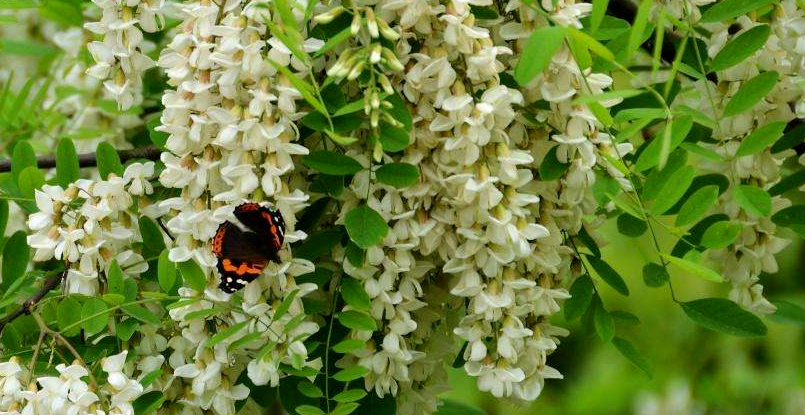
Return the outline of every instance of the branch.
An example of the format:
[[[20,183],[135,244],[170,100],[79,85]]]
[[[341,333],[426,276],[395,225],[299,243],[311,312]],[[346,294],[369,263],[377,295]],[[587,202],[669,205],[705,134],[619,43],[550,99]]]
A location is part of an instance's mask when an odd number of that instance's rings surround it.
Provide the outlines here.
[[[30,298],[22,303],[17,309],[0,320],[0,332],[1,334],[5,326],[20,316],[30,314],[32,309],[39,303],[46,294],[58,286],[61,281],[66,275],[67,269],[63,271],[55,274],[51,276],[46,280],[41,288]]]
[[[143,158],[141,159],[156,160],[160,158],[161,151],[158,147],[151,145],[149,146],[126,150],[118,150],[117,153],[122,163],[132,159]],[[93,167],[97,166],[97,161],[95,152],[78,155],[79,167]],[[37,166],[44,169],[56,167],[56,160],[55,155],[37,157]],[[0,163],[0,172],[7,172],[11,171],[11,160],[2,160]]]

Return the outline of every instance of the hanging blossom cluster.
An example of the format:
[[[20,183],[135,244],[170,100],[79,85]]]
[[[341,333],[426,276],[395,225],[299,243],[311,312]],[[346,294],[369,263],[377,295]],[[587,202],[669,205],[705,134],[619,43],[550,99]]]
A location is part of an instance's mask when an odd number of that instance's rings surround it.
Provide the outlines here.
[[[96,383],[90,376],[88,369],[78,362],[68,365],[60,364],[55,367],[58,376],[42,376],[29,383],[30,374],[16,356],[0,364],[0,389],[2,393],[0,400],[0,411],[5,414],[52,414],[59,413],[105,415],[130,415],[135,413],[132,402],[143,393],[143,388],[139,381],[131,377],[131,371],[126,363],[127,350],[121,353],[103,358],[101,364],[101,369],[107,376],[107,381],[101,384]]]
[[[731,26],[725,22],[704,24],[713,35],[704,39],[707,48],[701,52],[711,58],[717,55],[728,41],[760,25],[770,25],[771,33],[763,47],[751,57],[728,69],[717,72],[717,83],[705,78],[695,82],[695,93],[683,102],[717,120],[712,135],[718,142],[706,146],[721,156],[721,161],[707,161],[707,169],[727,175],[732,190],[738,185],[747,184],[768,190],[780,181],[782,162],[794,154],[793,150],[775,152],[771,149],[747,156],[735,156],[746,135],[759,127],[775,122],[787,123],[804,116],[802,77],[802,64],[805,57],[805,49],[798,40],[805,32],[805,17],[795,1],[784,1],[774,8],[775,19],[768,22],[758,22],[747,16],[740,16]],[[729,246],[712,252],[713,262],[720,265],[722,274],[732,285],[730,298],[754,313],[765,315],[773,313],[776,308],[763,296],[763,285],[759,282],[761,273],[774,273],[779,270],[775,256],[791,242],[777,235],[777,226],[767,217],[759,216],[740,207],[731,190],[723,195],[714,211],[726,214],[730,221],[742,224],[742,231],[735,242]],[[774,88],[761,102],[748,111],[729,117],[722,115],[726,104],[746,81],[766,71],[777,71],[779,79]],[[772,197],[772,212],[776,212],[791,205],[791,201],[781,195]],[[680,17],[695,19],[700,15],[698,8],[694,6],[680,13]]]
[[[321,361],[308,358],[305,340],[319,329],[317,322],[299,320],[306,314],[301,299],[317,287],[313,283],[297,284],[294,278],[314,270],[310,261],[292,257],[288,250],[280,251],[281,263],[267,265],[265,275],[246,287],[240,307],[218,316],[215,329],[202,319],[187,320],[188,314],[211,306],[210,300],[226,301],[229,296],[218,289],[218,274],[209,243],[221,222],[231,218],[234,207],[246,200],[270,203],[281,212],[286,222],[285,242],[290,243],[305,239],[305,232],[295,231],[296,214],[307,205],[308,199],[298,182],[294,157],[308,153],[307,148],[295,142],[299,137],[295,123],[303,114],[297,110],[298,91],[266,61],[265,56],[287,64],[291,59],[288,49],[270,41],[266,46],[267,23],[271,18],[265,1],[227,1],[220,4],[206,0],[179,5],[183,20],[176,35],[160,55],[159,64],[167,74],[172,88],[162,96],[165,107],[158,130],[169,134],[161,159],[165,166],[159,178],[163,187],[179,189],[180,195],[161,201],[160,206],[167,216],[167,228],[176,239],[168,257],[175,262],[194,260],[204,268],[210,285],[206,292],[197,292],[188,287],[179,288],[180,295],[205,299],[170,311],[170,315],[182,329],[168,341],[173,354],[169,361],[175,375],[188,385],[182,401],[205,410],[213,408],[219,413],[234,413],[234,402],[246,398],[247,389],[238,380],[245,364],[248,377],[255,384],[276,386],[284,373],[280,366],[320,369]],[[215,333],[243,321],[249,322],[242,332],[258,332],[262,335],[250,343],[228,350],[228,346],[238,337],[222,342],[212,350],[205,348],[205,342]],[[283,316],[276,315],[279,306],[285,298],[293,298],[291,306]],[[315,49],[315,42],[306,46]]]
[[[27,239],[29,246],[34,249],[33,261],[59,260],[69,264],[65,285],[65,292],[93,295],[101,291],[99,275],[106,272],[113,260],[130,275],[140,274],[148,268],[146,261],[138,251],[132,248],[132,241],[140,238],[137,217],[132,209],[134,202],[133,196],[144,196],[138,201],[143,203],[140,212],[144,214],[154,213],[154,206],[147,206],[147,196],[153,192],[150,180],[154,173],[154,162],[129,164],[122,177],[111,174],[107,180],[91,180],[81,179],[65,188],[53,185],[45,185],[34,193],[38,211],[28,216],[27,225],[32,232]]]
[[[102,9],[102,15],[100,21],[84,24],[87,30],[103,37],[103,41],[92,41],[86,45],[96,64],[87,69],[87,74],[102,81],[105,88],[115,99],[121,109],[125,110],[142,102],[142,76],[145,71],[154,66],[153,60],[146,53],[154,46],[143,39],[143,31],[150,33],[160,30],[164,27],[164,18],[162,14],[164,0],[98,0],[92,2]]]
[[[453,333],[468,342],[463,356],[467,373],[477,377],[480,390],[531,401],[539,395],[545,379],[562,377],[546,363],[546,356],[555,350],[565,330],[551,325],[545,319],[558,311],[562,300],[569,297],[565,287],[574,278],[569,272],[574,253],[563,239],[563,232],[573,235],[580,230],[582,215],[595,211],[589,189],[595,179],[593,168],[600,164],[625,186],[629,186],[622,174],[598,155],[600,150],[613,155],[632,151],[627,143],[615,148],[588,108],[570,106],[570,100],[582,93],[599,93],[613,82],[609,77],[580,69],[566,48],[557,55],[544,77],[526,89],[526,95],[501,83],[500,74],[517,63],[509,58],[534,27],[547,24],[524,7],[522,22],[477,21],[466,4],[436,5],[415,8],[392,2],[372,9],[378,27],[393,27],[392,33],[375,32],[396,42],[395,54],[406,70],[390,82],[412,109],[414,141],[401,157],[384,155],[376,162],[404,162],[420,166],[421,182],[403,190],[371,182],[373,149],[354,147],[347,152],[366,168],[355,176],[341,211],[341,219],[356,204],[364,202],[382,215],[391,228],[381,245],[368,249],[362,268],[345,261],[344,272],[361,281],[372,302],[372,314],[378,322],[381,338],[366,332],[353,332],[353,337],[366,341],[366,347],[354,352],[358,363],[371,369],[364,382],[380,396],[398,394],[398,410],[408,414],[435,411],[446,358],[428,337],[444,340],[445,327],[458,317],[445,317],[445,310],[456,309],[457,300],[466,299],[466,311]],[[540,157],[557,144],[562,161],[572,166],[557,186],[536,181]],[[552,128],[535,131],[516,114],[526,102],[544,99],[552,103],[552,110],[539,114]],[[590,9],[589,5],[560,4],[556,7],[555,22],[575,25]],[[451,278],[450,296],[429,280]],[[347,74],[353,68],[339,66],[353,55],[343,52],[334,67]],[[367,24],[364,38],[372,37],[372,27]],[[513,2],[510,10],[521,12]],[[345,358],[345,366],[356,360]]]

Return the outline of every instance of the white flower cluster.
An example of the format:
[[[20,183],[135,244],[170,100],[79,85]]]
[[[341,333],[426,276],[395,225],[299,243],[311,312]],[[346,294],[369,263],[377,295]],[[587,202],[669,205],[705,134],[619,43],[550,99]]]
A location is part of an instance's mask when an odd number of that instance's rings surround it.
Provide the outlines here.
[[[85,24],[86,29],[103,37],[103,41],[91,41],[87,46],[96,64],[86,70],[89,75],[103,81],[106,89],[115,99],[121,109],[128,109],[142,101],[142,76],[144,71],[154,66],[153,60],[144,53],[154,46],[143,40],[143,32],[155,32],[164,27],[164,19],[162,15],[164,0],[92,0],[101,9],[102,15],[100,21]]]
[[[124,365],[128,351],[122,353],[102,359],[101,368],[107,375],[107,381],[100,385],[88,384],[86,380],[89,376],[89,370],[77,362],[70,365],[60,364],[55,367],[60,376],[43,376],[26,386],[25,379],[29,377],[28,370],[21,366],[18,358],[13,357],[8,361],[0,363],[0,389],[2,393],[0,400],[0,413],[14,415],[53,414],[134,415],[133,401],[143,392],[142,384],[128,376]]]
[[[438,389],[433,387],[444,375],[444,358],[437,344],[450,338],[444,335],[445,309],[456,309],[456,298],[466,298],[466,313],[453,333],[467,341],[465,370],[478,378],[479,389],[531,401],[539,395],[545,378],[562,377],[545,362],[566,331],[548,324],[546,318],[559,310],[559,303],[569,296],[564,286],[573,280],[569,272],[573,251],[563,240],[563,232],[573,235],[581,228],[581,217],[594,211],[590,188],[595,179],[593,168],[600,164],[625,187],[629,186],[622,174],[598,155],[600,151],[614,156],[632,151],[628,143],[615,148],[588,108],[569,104],[578,95],[599,93],[613,82],[609,77],[580,69],[566,48],[557,54],[548,70],[525,90],[526,94],[501,84],[500,73],[517,63],[506,58],[535,27],[547,24],[514,1],[506,11],[521,13],[521,21],[478,21],[464,2],[447,5],[421,1],[415,6],[393,1],[373,8],[379,24],[399,33],[395,53],[405,68],[404,77],[391,83],[413,110],[413,142],[401,158],[385,155],[376,161],[409,163],[419,166],[421,182],[401,191],[372,181],[371,171],[373,152],[356,148],[347,152],[366,168],[354,176],[339,218],[363,200],[389,223],[391,230],[380,246],[368,249],[363,268],[344,262],[345,273],[361,281],[372,302],[371,313],[378,322],[381,341],[376,345],[370,332],[352,332],[353,337],[366,341],[366,348],[354,352],[358,363],[371,370],[364,383],[381,397],[387,393],[398,395],[398,407],[405,413],[431,412],[436,407]],[[570,166],[559,183],[535,182],[540,157],[557,144],[560,161]],[[537,100],[548,100],[552,110],[537,114],[553,128],[538,131],[516,116],[520,107]],[[554,7],[548,1],[555,22],[581,27],[577,20],[590,10],[590,5],[561,2]],[[449,296],[435,294],[442,289],[427,280],[453,276]]]
[[[745,183],[767,190],[780,181],[781,164],[794,153],[790,150],[773,153],[770,148],[753,155],[735,156],[748,132],[773,122],[786,123],[805,116],[805,109],[803,105],[802,64],[805,57],[805,47],[800,43],[805,30],[805,16],[794,0],[785,0],[774,6],[775,19],[767,23],[755,21],[749,16],[741,16],[732,23],[726,22],[704,24],[713,35],[705,39],[708,57],[715,57],[728,41],[761,24],[768,24],[772,32],[763,48],[739,64],[717,73],[717,83],[704,78],[695,83],[697,93],[691,97],[689,104],[718,121],[712,133],[718,142],[707,146],[720,155],[724,161],[707,163],[709,169],[727,176],[730,182],[731,191],[721,197],[718,210],[743,226],[742,232],[729,247],[713,251],[712,256],[715,263],[720,265],[723,276],[732,284],[730,298],[752,312],[759,314],[770,314],[776,309],[763,295],[763,287],[759,282],[760,273],[775,273],[778,269],[775,255],[789,244],[789,240],[777,236],[777,226],[767,217],[758,216],[741,208],[732,195],[732,188]],[[773,90],[750,110],[728,117],[721,116],[726,104],[746,81],[766,71],[778,71],[779,79]],[[778,194],[772,198],[772,213],[791,205],[791,201]],[[693,16],[699,16],[694,6]]]
[[[41,190],[35,190],[35,200],[38,211],[28,217],[27,224],[32,232],[26,240],[34,251],[33,261],[62,260],[70,265],[65,282],[66,292],[92,295],[99,292],[99,274],[104,273],[114,259],[128,274],[138,274],[147,270],[148,266],[141,254],[132,249],[130,241],[140,239],[137,218],[130,210],[134,202],[132,195],[147,195],[153,191],[148,180],[154,175],[154,162],[129,164],[121,178],[113,174],[106,180],[93,181],[81,179],[65,188],[52,185],[44,185]],[[142,213],[154,210],[146,207]]]
[[[164,110],[159,130],[169,134],[160,181],[164,187],[181,189],[180,195],[159,204],[170,217],[166,225],[176,239],[168,257],[175,262],[194,260],[209,274],[209,288],[203,293],[184,287],[179,290],[182,296],[225,300],[230,296],[219,291],[216,263],[209,244],[219,224],[231,218],[234,207],[246,200],[270,200],[286,220],[285,242],[290,243],[306,238],[304,232],[295,231],[296,214],[307,205],[308,195],[288,182],[295,179],[294,156],[309,153],[306,147],[296,143],[298,133],[294,122],[304,115],[297,110],[296,101],[301,94],[265,60],[265,53],[280,62],[290,60],[290,51],[277,42],[266,42],[268,11],[265,0],[229,0],[220,4],[207,0],[180,4],[183,20],[180,30],[160,55],[159,64],[166,72],[172,89],[163,95]],[[249,324],[242,333],[259,332],[261,337],[228,352],[227,348],[238,336],[219,344],[212,350],[205,348],[206,341],[215,333],[203,319],[185,320],[189,312],[210,306],[206,299],[171,311],[171,316],[183,330],[168,341],[174,353],[169,360],[177,375],[191,385],[182,401],[205,410],[213,408],[219,413],[234,413],[234,401],[245,399],[245,386],[235,384],[244,366],[229,367],[232,363],[245,361],[249,378],[257,385],[276,385],[285,374],[279,365],[319,369],[321,362],[309,360],[304,340],[319,330],[316,323],[298,319],[304,315],[301,298],[316,288],[315,284],[296,284],[295,278],[314,270],[310,261],[292,257],[286,248],[279,253],[283,263],[266,265],[265,278],[259,278],[244,289],[241,308],[217,317],[223,323],[217,330],[248,320]],[[285,315],[274,318],[280,304],[287,296],[293,296],[292,304]]]

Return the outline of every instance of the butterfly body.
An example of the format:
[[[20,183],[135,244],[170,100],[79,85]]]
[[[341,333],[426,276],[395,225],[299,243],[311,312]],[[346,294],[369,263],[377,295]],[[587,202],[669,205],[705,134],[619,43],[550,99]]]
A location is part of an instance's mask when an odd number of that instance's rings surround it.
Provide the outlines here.
[[[230,221],[225,222],[220,225],[212,241],[212,252],[218,259],[217,267],[221,275],[220,289],[227,293],[234,293],[262,274],[264,268],[269,261],[280,262],[278,254],[284,239],[285,223],[281,214],[275,208],[262,206],[256,203],[246,203],[237,207],[234,212],[236,218],[245,229]]]

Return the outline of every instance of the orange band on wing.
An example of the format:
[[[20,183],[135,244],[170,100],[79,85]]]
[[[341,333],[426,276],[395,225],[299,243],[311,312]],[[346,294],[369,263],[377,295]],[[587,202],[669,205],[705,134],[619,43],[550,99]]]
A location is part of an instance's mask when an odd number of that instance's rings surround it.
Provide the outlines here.
[[[233,265],[229,259],[223,259],[222,264],[223,270],[229,272],[233,272],[238,275],[251,274],[261,274],[263,269],[263,265],[255,263],[250,263],[244,262],[237,266]]]

